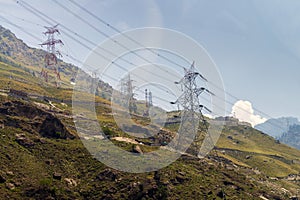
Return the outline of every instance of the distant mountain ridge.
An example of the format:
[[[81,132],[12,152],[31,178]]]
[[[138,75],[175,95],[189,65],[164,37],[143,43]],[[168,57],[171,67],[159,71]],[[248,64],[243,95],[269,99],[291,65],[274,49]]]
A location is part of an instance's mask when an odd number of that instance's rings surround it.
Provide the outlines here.
[[[265,123],[255,126],[256,129],[261,131],[271,136],[281,142],[288,145],[298,149],[300,149],[300,123],[298,119],[293,117],[281,117],[283,118],[274,119],[270,119],[265,122]]]
[[[290,126],[288,131],[282,135],[279,139],[281,142],[289,145],[295,148],[300,149],[300,125],[294,125]]]
[[[92,145],[100,142],[101,138],[86,134],[79,138],[76,134],[77,130],[73,120],[88,120],[90,110],[82,109],[80,114],[72,114],[72,90],[69,73],[78,67],[62,62],[62,66],[73,66],[62,68],[62,76],[65,88],[59,87],[49,84],[45,86],[36,74],[29,71],[39,72],[43,64],[44,50],[31,48],[18,39],[8,30],[3,28],[0,32],[0,130],[0,199],[150,199],[285,199],[295,196],[299,187],[300,173],[300,151],[279,143],[269,136],[253,129],[249,124],[240,122],[236,119],[229,117],[219,119],[225,121],[225,126],[213,151],[206,157],[201,159],[188,154],[184,155],[172,164],[154,172],[140,173],[133,174],[115,170],[98,161],[93,155],[88,152],[82,141],[88,142]],[[115,121],[114,116],[118,114],[111,107],[111,101],[107,101],[101,94],[106,94],[110,86],[99,79],[100,95],[95,97],[95,111],[104,133],[116,148],[110,148],[105,145],[99,145],[99,152],[104,159],[117,148],[125,152],[145,155],[153,153],[158,159],[161,155],[155,152],[172,136],[176,136],[181,124],[177,118],[172,120],[155,135],[149,138],[140,138],[132,136],[122,130]],[[149,119],[141,115],[131,115],[136,124],[134,131],[150,131]],[[6,93],[5,85],[9,83],[11,89],[15,90],[13,96],[11,91]],[[81,82],[90,82],[92,77],[88,77]],[[33,90],[35,95],[26,96],[26,92],[32,94]],[[130,164],[132,160],[122,157]],[[87,92],[81,96],[91,95]],[[84,129],[79,131],[85,133]],[[139,108],[143,107],[138,103]]]
[[[288,131],[290,126],[295,125],[300,125],[300,123],[298,119],[294,117],[280,117],[282,118],[273,119],[269,119],[265,122],[261,124],[256,125],[255,128],[277,139],[279,139],[284,133]]]

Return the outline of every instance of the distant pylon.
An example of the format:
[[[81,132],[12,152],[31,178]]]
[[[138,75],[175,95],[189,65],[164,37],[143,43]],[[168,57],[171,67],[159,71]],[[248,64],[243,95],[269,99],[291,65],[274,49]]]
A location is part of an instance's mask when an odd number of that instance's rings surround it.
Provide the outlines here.
[[[149,91],[149,103],[148,103],[150,108],[151,107],[153,106],[152,96],[152,92],[150,91]]]
[[[145,106],[146,108],[143,115],[145,116],[149,116],[149,111],[150,107],[154,106],[153,105],[152,100],[152,93],[149,89],[149,93],[147,88],[146,90],[145,88]]]
[[[146,110],[149,106],[148,99],[148,91],[149,90],[145,89],[145,104]]]
[[[134,97],[135,93],[134,95],[133,88],[134,90],[133,83],[132,85],[133,80],[131,80],[130,74],[121,80],[121,94],[125,102],[123,100],[123,105],[129,109],[130,113],[135,113],[137,112],[137,108],[136,103]]]
[[[46,45],[47,49],[47,52],[45,56],[44,61],[45,64],[41,71],[41,75],[47,83],[49,80],[49,72],[53,72],[56,80],[55,81],[56,86],[58,86],[61,79],[59,71],[58,61],[58,57],[62,57],[61,53],[57,50],[56,49],[56,44],[60,44],[63,45],[63,42],[59,39],[55,39],[55,34],[60,34],[58,27],[57,29],[58,24],[52,27],[45,27],[47,30],[43,33],[47,36],[48,40],[39,45],[43,46],[42,47]]]
[[[97,74],[94,70],[94,72],[92,72],[91,78],[92,80],[90,90],[91,93],[97,93],[98,85],[99,80],[97,76]]]
[[[201,132],[206,131],[207,133],[208,129],[207,124],[202,113],[203,108],[209,112],[212,112],[208,108],[201,104],[200,103],[199,97],[201,93],[206,92],[212,95],[214,94],[204,87],[198,88],[196,80],[199,77],[205,81],[208,81],[200,73],[195,71],[194,61],[189,69],[184,68],[184,77],[179,81],[174,84],[181,84],[181,88],[183,92],[179,98],[175,102],[171,102],[171,104],[177,104],[183,107],[183,111],[181,114],[181,124],[180,128],[179,133],[194,133],[195,137],[190,148],[189,154],[190,152],[194,155],[198,155],[198,151],[200,148],[199,143],[201,140]],[[185,141],[183,136],[179,134],[179,142],[184,141],[187,143],[192,141]],[[202,128],[199,131],[199,125]],[[198,124],[200,120],[201,124]],[[177,144],[180,145],[185,145],[183,144]]]

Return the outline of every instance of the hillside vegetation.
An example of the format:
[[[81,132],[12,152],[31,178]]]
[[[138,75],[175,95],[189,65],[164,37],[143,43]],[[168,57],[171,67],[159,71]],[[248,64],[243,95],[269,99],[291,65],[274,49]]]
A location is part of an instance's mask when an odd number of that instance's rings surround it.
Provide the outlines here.
[[[40,70],[39,61],[31,62],[30,56],[40,50],[30,49],[29,54],[23,53],[13,54],[14,45],[9,42],[17,42],[8,31],[0,40],[0,56],[4,58],[0,64],[0,130],[0,199],[172,199],[288,199],[297,195],[300,187],[300,151],[282,144],[271,137],[250,127],[232,123],[226,125],[214,150],[206,157],[201,159],[189,154],[184,154],[177,161],[166,167],[155,172],[135,174],[122,172],[109,168],[94,158],[83,145],[82,140],[98,141],[90,138],[79,138],[73,121],[84,119],[86,110],[82,109],[82,115],[72,115],[72,86],[67,84],[71,73],[64,73],[65,87],[57,88],[50,84],[44,84],[36,74]],[[100,95],[95,97],[97,118],[107,137],[117,146],[127,151],[139,153],[146,153],[158,149],[162,143],[161,136],[167,136],[172,138],[179,126],[179,121],[160,130],[160,135],[156,135],[150,138],[141,139],[130,136],[119,128],[114,119],[109,98],[105,99],[101,97],[101,91],[112,90],[108,85],[100,81],[99,86]],[[139,114],[135,114],[131,116],[136,124],[136,130],[142,130],[148,132],[144,125],[149,124],[149,119]],[[9,91],[11,88],[25,92],[27,95],[15,96]],[[4,44],[8,44],[8,50],[4,50]],[[27,53],[28,47],[22,46]],[[83,95],[92,95],[85,92]],[[122,111],[121,107],[115,106]]]
[[[292,172],[299,172],[299,166],[290,162],[298,156],[299,152],[278,143],[276,149],[287,150],[281,152],[281,156],[275,156],[278,151],[272,150],[268,151],[269,145],[259,148],[260,144],[244,133],[237,129],[232,132],[229,131],[222,136],[217,149],[218,156],[212,153],[208,158],[200,159],[186,154],[171,165],[156,172],[137,174],[124,173],[107,167],[89,154],[76,135],[72,122],[66,113],[56,112],[26,101],[10,99],[2,98],[1,111],[1,121],[2,127],[0,131],[1,149],[0,198],[5,199],[9,198],[24,199],[100,199],[191,199],[222,199],[226,197],[232,199],[258,199],[262,196],[272,199],[285,199],[295,194],[299,182],[286,180],[285,176]],[[257,146],[253,151],[241,143],[239,148],[233,148],[227,138],[228,133],[237,133],[238,131],[242,138],[251,142]],[[253,130],[248,130],[255,136],[272,145],[276,144],[269,137]],[[126,136],[116,130],[114,123],[107,123],[108,130],[115,136]],[[129,151],[133,151],[133,144],[124,142],[115,142],[116,145]],[[149,147],[142,147],[143,152],[154,150]],[[268,175],[279,176],[276,180]],[[104,121],[111,122],[110,116]],[[53,127],[54,120],[57,125]],[[101,108],[107,111],[106,107]],[[247,155],[252,156],[247,159]]]

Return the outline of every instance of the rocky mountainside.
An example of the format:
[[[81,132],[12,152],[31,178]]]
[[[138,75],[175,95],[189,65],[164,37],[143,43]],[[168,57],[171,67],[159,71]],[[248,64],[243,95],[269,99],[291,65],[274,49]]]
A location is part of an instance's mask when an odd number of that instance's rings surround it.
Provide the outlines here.
[[[44,59],[46,52],[41,49],[31,48],[20,39],[16,37],[14,33],[0,25],[0,61],[2,62],[21,69],[35,77],[39,77],[40,72],[44,64]],[[59,59],[59,69],[62,81],[62,88],[72,88],[71,81],[76,77],[76,73],[82,69],[72,64],[64,62],[64,61]],[[104,90],[111,94],[112,90],[110,85],[98,79],[99,90]]]
[[[45,51],[38,49],[31,48],[25,44],[22,40],[18,39],[10,30],[4,28],[4,27],[0,26],[0,53],[8,58],[10,58],[15,61],[21,64],[25,65],[40,66],[41,68],[42,63],[42,59],[45,55]]]
[[[46,53],[44,50],[32,48],[26,45],[23,41],[19,39],[9,30],[4,28],[5,27],[0,26],[0,59],[5,62],[16,65],[26,67],[33,67],[32,70],[40,71],[44,64],[44,57]],[[72,72],[77,70],[75,66],[67,63],[62,62],[60,63],[61,67],[60,70],[66,75],[70,76]]]
[[[253,130],[251,127],[230,125],[226,128],[215,150],[217,154],[213,153],[206,158],[201,159],[188,155],[184,155],[178,160],[169,166],[158,171],[139,174],[131,174],[111,169],[95,159],[85,148],[77,136],[71,116],[67,110],[63,111],[52,108],[44,102],[25,101],[13,98],[6,98],[0,97],[0,144],[0,156],[1,162],[0,167],[0,199],[160,199],[288,199],[296,194],[300,178],[298,174],[300,167],[298,157],[300,153],[276,142],[269,137]],[[112,140],[116,146],[135,153],[138,148],[140,153],[146,153],[153,150],[150,146],[142,145],[137,142]],[[105,133],[109,134],[111,138],[118,137],[126,138],[126,134],[120,132],[112,121],[111,115],[105,115]],[[108,114],[111,112],[104,104],[97,108]]]
[[[182,155],[180,159],[168,166],[155,172],[135,174],[122,172],[108,167],[94,158],[83,145],[82,141],[98,141],[93,138],[87,137],[78,137],[74,121],[85,119],[85,110],[80,114],[72,116],[72,89],[67,87],[63,88],[40,84],[40,79],[32,74],[30,70],[38,70],[38,61],[32,61],[24,55],[40,57],[34,51],[42,51],[29,48],[19,40],[14,42],[15,38],[10,31],[1,34],[1,43],[0,80],[1,84],[0,98],[0,199],[113,199],[131,199],[135,200],[150,199],[160,200],[169,199],[296,199],[300,185],[300,151],[280,143],[271,137],[245,124],[241,124],[233,119],[228,119],[216,147],[207,157],[201,159],[189,154]],[[166,142],[165,138],[173,138],[180,125],[180,120],[173,120],[155,135],[150,138],[136,138],[122,131],[115,121],[110,101],[96,96],[95,111],[103,131],[112,143],[123,150],[140,154],[144,154],[156,150]],[[149,119],[139,115],[132,115],[135,125],[134,132],[146,132]],[[99,146],[103,152],[108,151],[105,146]],[[23,49],[23,53],[17,52],[17,48]],[[6,87],[15,88],[7,91]],[[66,81],[68,75],[64,74]],[[221,118],[217,120],[227,120]]]
[[[256,125],[255,128],[275,138],[275,139],[279,139],[283,134],[289,130],[289,126],[294,125],[300,125],[300,123],[297,118],[291,117],[284,117],[280,118],[274,119],[269,119],[265,122],[261,124]]]
[[[300,149],[300,125],[293,125],[291,126],[290,126],[287,132],[282,135],[279,139],[279,141],[280,141],[291,146],[295,148]]]
[[[300,123],[297,118],[289,117],[281,117],[283,118],[274,119],[270,119],[265,122],[265,123],[255,126],[256,129],[261,131],[271,136],[279,141],[283,143],[291,146],[295,148],[300,149],[300,145],[299,140],[300,142],[299,135],[299,130],[298,130]]]

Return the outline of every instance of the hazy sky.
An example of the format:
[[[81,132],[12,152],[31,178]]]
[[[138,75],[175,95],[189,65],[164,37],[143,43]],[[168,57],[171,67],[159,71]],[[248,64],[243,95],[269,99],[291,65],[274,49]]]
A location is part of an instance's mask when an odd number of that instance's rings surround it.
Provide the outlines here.
[[[300,118],[300,95],[299,91],[300,85],[300,0],[250,0],[246,1],[234,0],[162,0],[80,0],[78,3],[107,21],[122,30],[151,26],[169,28],[183,33],[191,37],[204,47],[217,65],[223,79],[226,91],[247,102],[247,107],[252,106],[274,117],[287,116],[294,116]],[[68,27],[98,44],[102,42],[105,38],[51,1],[47,0],[26,0],[26,2]],[[14,1],[6,0],[0,0],[0,14],[5,17],[44,40],[46,38],[40,33],[44,31],[42,27],[36,24],[49,25],[28,12]],[[83,62],[90,52],[74,42],[66,36],[61,35],[66,45],[61,50],[71,53]],[[79,9],[73,6],[66,0],[60,1],[61,2],[105,32],[110,35],[117,34],[115,32],[89,16]],[[39,42],[12,26],[0,21],[3,26],[9,28],[19,37],[31,46],[37,47]],[[237,102],[234,98],[228,97],[228,101]],[[254,115],[260,115],[268,117],[254,111]],[[19,18],[25,19],[34,23],[23,21]],[[227,110],[232,110],[229,104]]]

